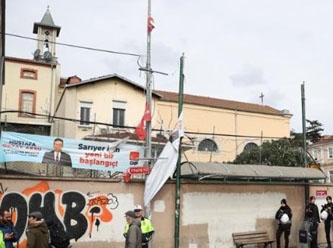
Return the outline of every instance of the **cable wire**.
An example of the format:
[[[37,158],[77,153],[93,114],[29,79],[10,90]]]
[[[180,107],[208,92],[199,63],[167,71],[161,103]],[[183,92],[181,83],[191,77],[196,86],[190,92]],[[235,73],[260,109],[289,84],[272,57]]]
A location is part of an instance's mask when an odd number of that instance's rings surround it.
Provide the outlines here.
[[[94,51],[101,52],[116,54],[130,56],[141,57],[144,55],[136,54],[137,53],[120,52],[109,50],[97,48],[88,47],[84,46],[76,45],[65,43],[56,42],[48,41],[50,43],[58,45],[76,48]],[[31,40],[44,42],[44,40],[36,39],[38,38],[33,38],[25,36],[15,34],[7,33],[0,32],[1,34],[5,34],[5,35],[14,37],[19,38]]]

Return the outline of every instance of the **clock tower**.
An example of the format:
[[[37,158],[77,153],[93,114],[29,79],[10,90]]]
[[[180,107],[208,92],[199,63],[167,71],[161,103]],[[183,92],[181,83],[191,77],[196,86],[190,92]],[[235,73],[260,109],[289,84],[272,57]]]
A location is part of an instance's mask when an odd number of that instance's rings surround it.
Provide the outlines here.
[[[55,61],[56,59],[56,39],[59,35],[61,27],[56,25],[55,24],[52,17],[48,7],[41,21],[39,22],[34,22],[33,33],[38,35],[37,36],[37,49],[34,54],[34,59],[37,60],[43,59],[48,62]]]

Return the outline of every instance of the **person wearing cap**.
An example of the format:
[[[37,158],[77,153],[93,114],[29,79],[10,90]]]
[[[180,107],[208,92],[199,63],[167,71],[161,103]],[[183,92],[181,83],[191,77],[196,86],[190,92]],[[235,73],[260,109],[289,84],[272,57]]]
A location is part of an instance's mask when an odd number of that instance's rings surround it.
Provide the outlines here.
[[[326,199],[327,204],[322,205],[322,209],[321,209],[320,213],[323,213],[325,210],[327,214],[327,218],[325,220],[324,218],[325,235],[326,233],[327,248],[331,248],[332,247],[331,244],[330,236],[331,222],[333,218],[332,213],[333,207],[332,198],[331,196],[327,196]]]
[[[45,222],[42,218],[42,213],[38,211],[34,212],[31,212],[28,216],[28,226],[26,232],[27,239],[27,243],[26,248],[48,248],[49,246],[49,234],[47,226]]]
[[[134,206],[134,211],[136,218],[141,220],[142,241],[142,248],[148,248],[149,241],[152,239],[154,232],[154,228],[150,219],[145,217],[143,213],[143,209],[141,205],[138,204]],[[126,237],[128,230],[129,226],[127,225],[125,225],[124,232],[124,237]]]
[[[125,214],[127,224],[129,228],[128,227],[128,231],[125,237],[126,239],[125,244],[125,248],[142,248],[142,236],[141,227],[140,229],[141,224],[140,220],[136,218],[134,211],[127,211]]]
[[[290,207],[288,205],[286,199],[282,199],[280,202],[281,206],[280,207],[277,211],[275,217],[278,221],[279,222],[278,227],[276,234],[276,244],[277,242],[276,248],[280,248],[280,239],[283,232],[284,234],[285,244],[285,248],[288,248],[289,244],[289,239],[291,227],[292,211]]]
[[[18,241],[18,235],[14,227],[14,225],[11,219],[11,212],[8,210],[10,209],[2,209],[0,212],[0,230],[2,231],[5,244],[5,247],[8,248],[14,248],[13,243]]]

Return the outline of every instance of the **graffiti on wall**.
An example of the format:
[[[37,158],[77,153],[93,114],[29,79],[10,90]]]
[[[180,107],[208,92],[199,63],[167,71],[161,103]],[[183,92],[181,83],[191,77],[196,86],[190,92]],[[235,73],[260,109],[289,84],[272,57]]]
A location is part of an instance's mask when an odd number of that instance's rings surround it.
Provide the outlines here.
[[[76,241],[87,234],[92,239],[94,232],[98,232],[100,226],[112,222],[113,218],[112,210],[117,209],[119,204],[117,196],[111,193],[88,192],[84,194],[74,190],[63,191],[58,189],[51,189],[47,181],[41,181],[32,187],[24,189],[22,192],[10,191],[9,186],[3,185],[0,181],[0,208],[11,210],[13,222],[20,238],[20,244],[24,245],[26,243],[25,236],[25,230],[28,223],[28,216],[29,212],[36,211],[42,212],[46,223],[55,223],[63,226],[70,238]]]

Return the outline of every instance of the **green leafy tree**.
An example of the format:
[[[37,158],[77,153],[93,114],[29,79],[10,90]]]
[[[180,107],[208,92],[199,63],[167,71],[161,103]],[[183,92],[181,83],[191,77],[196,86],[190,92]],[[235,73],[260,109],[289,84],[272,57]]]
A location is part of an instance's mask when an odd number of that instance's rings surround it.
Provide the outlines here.
[[[322,137],[321,132],[325,130],[322,128],[322,124],[318,121],[316,120],[312,121],[310,120],[306,120],[306,122],[310,125],[306,127],[306,139],[311,142],[314,143],[318,142],[321,138]]]
[[[238,164],[263,164],[275,166],[304,166],[303,147],[303,137],[302,133],[291,133],[291,138],[285,138],[277,140],[270,141],[266,141],[259,147],[253,147],[252,149],[244,151],[236,157],[236,159],[231,163]],[[306,120],[309,125],[306,128],[306,140],[314,143],[320,140],[321,136],[321,132],[323,131],[322,125],[319,121],[315,120],[314,121]],[[314,160],[307,154],[307,162]]]
[[[299,145],[299,140],[292,138],[286,138],[277,140],[270,141],[266,141],[259,147],[254,148],[249,151],[244,151],[236,157],[236,159],[232,162],[235,164],[263,164],[275,166],[303,166],[303,160],[302,151]]]

